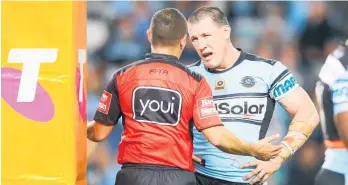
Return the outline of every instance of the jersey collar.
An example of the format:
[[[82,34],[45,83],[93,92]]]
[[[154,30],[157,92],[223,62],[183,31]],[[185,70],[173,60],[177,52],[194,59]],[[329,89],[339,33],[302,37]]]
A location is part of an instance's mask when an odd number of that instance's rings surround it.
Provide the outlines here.
[[[178,58],[176,56],[164,54],[156,53],[148,53],[145,55],[145,59],[160,59],[169,60],[173,60],[178,61]]]
[[[228,71],[232,69],[238,65],[243,62],[246,56],[246,53],[240,48],[236,48],[237,50],[241,52],[240,55],[235,63],[229,68],[221,71],[217,71],[211,70],[205,66],[204,62],[202,62],[207,72],[212,73],[222,73]]]

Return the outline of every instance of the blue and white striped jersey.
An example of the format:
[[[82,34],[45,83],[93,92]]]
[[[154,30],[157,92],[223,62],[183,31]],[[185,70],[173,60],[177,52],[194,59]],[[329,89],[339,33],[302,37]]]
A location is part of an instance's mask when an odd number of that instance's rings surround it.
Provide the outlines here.
[[[317,83],[316,90],[316,95],[320,108],[321,126],[325,139],[327,143],[343,143],[340,137],[334,120],[334,116],[342,112],[348,112],[348,47],[341,44],[333,53],[329,55],[319,74],[320,81]],[[323,165],[323,168],[339,173],[342,173],[348,175],[348,151],[347,147],[328,146],[328,148],[325,153],[325,161]]]
[[[191,65],[190,69],[203,75],[209,83],[212,89],[216,108],[223,122],[225,127],[235,134],[241,139],[248,142],[255,142],[264,138],[268,130],[273,113],[275,102],[290,93],[299,86],[294,77],[282,63],[274,60],[264,58],[241,51],[241,54],[236,63],[230,68],[223,71],[209,71],[201,60]],[[228,154],[221,151],[207,141],[203,134],[193,127],[193,132],[194,154],[199,157],[205,160],[205,166],[195,164],[196,171],[204,175],[232,182],[245,183],[249,182],[242,179],[244,175],[252,171],[254,168],[244,169],[240,169],[238,165],[254,160],[252,156],[243,156]]]

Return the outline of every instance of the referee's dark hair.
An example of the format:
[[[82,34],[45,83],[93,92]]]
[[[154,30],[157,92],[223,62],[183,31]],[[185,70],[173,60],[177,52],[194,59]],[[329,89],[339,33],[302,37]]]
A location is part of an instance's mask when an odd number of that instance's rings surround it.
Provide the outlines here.
[[[151,20],[150,27],[150,28],[152,35],[152,39],[151,41],[152,45],[157,46],[174,46],[178,44],[179,44],[180,40],[187,34],[187,22],[185,17],[179,10],[172,8],[167,8],[160,10],[154,14]]]
[[[222,10],[217,7],[207,6],[203,6],[194,11],[189,17],[188,20],[189,23],[196,23],[203,19],[203,18],[210,17],[213,21],[222,26],[229,25],[229,23],[226,16],[225,15],[222,11]]]

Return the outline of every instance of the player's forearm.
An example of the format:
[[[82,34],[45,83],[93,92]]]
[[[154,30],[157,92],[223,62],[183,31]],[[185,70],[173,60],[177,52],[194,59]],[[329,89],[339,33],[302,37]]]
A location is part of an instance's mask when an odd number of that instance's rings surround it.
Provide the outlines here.
[[[286,135],[281,143],[285,146],[284,147],[280,155],[285,161],[288,158],[301,147],[302,147],[319,123],[319,116],[316,109],[314,105],[311,101],[307,101],[309,102],[304,102],[296,112],[292,121],[289,128],[287,135]]]

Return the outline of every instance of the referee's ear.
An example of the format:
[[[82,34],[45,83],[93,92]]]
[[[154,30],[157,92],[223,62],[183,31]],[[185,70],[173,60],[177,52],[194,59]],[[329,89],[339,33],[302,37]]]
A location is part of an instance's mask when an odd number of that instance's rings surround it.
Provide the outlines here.
[[[225,39],[230,40],[231,32],[231,27],[228,25],[224,25],[223,28],[223,35]]]
[[[152,45],[152,34],[150,29],[146,29],[148,30],[146,32],[149,43]]]
[[[186,33],[182,39],[180,39],[180,48],[182,51],[185,47],[186,45],[187,35]]]

